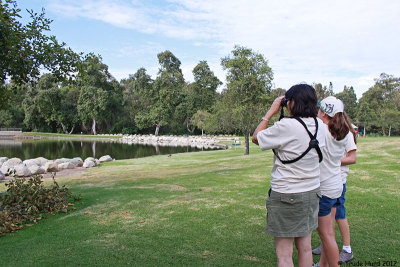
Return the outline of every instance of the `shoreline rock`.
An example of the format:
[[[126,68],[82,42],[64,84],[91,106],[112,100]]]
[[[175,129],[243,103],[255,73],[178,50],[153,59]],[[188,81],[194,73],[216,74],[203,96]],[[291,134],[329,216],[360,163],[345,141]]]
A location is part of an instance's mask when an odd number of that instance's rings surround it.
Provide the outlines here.
[[[23,161],[18,158],[13,158],[9,159],[6,157],[0,157],[0,181],[6,179],[6,176],[27,177],[37,174],[42,174],[56,172],[67,169],[72,169],[76,168],[81,167],[89,168],[98,166],[101,162],[105,162],[114,160],[110,155],[106,155],[101,157],[101,161],[92,157],[88,157],[84,162],[80,157],[76,157],[71,159],[65,158],[50,160],[40,157],[33,159],[28,159]]]
[[[239,137],[229,136],[172,136],[174,135],[166,136],[144,135],[124,135],[120,140],[121,143],[132,144],[145,144],[157,146],[188,146],[200,148],[227,148],[227,146],[223,144],[220,144],[220,142],[225,141],[234,142],[239,140]]]

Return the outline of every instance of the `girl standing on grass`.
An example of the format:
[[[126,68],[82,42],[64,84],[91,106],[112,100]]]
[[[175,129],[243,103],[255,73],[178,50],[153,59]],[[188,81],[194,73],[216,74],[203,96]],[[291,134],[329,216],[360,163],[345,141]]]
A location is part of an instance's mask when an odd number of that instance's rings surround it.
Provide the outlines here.
[[[335,218],[339,228],[342,238],[343,248],[339,255],[339,261],[341,265],[353,259],[354,257],[351,247],[350,242],[350,233],[348,221],[346,217],[346,209],[344,205],[345,201],[345,194],[346,190],[347,178],[349,171],[349,167],[348,165],[356,163],[356,150],[357,148],[356,143],[356,139],[357,135],[355,131],[352,126],[351,121],[349,117],[345,111],[344,113],[344,117],[349,127],[349,129],[352,134],[351,138],[349,137],[345,148],[345,152],[344,156],[341,160],[341,172],[343,188],[343,192],[340,198],[340,205],[336,209],[336,213]]]
[[[322,252],[319,264],[320,267],[331,266],[339,266],[339,253],[337,244],[335,238],[334,226],[335,218],[335,207],[340,206],[340,197],[343,190],[343,186],[341,174],[341,160],[345,152],[346,145],[349,138],[353,138],[350,128],[344,116],[344,106],[342,101],[332,96],[329,96],[321,101],[318,105],[319,107],[318,116],[324,123],[328,133],[325,140],[326,146],[322,149],[323,156],[323,160],[320,165],[320,174],[321,190],[322,196],[319,203],[318,224],[318,232],[322,242]]]
[[[353,259],[354,257],[351,247],[350,242],[350,234],[349,225],[346,217],[345,198],[347,178],[349,171],[349,167],[348,165],[356,163],[356,148],[357,150],[356,141],[357,133],[353,128],[349,117],[346,112],[342,112],[347,123],[352,134],[353,134],[353,138],[348,138],[343,158],[341,160],[341,173],[343,186],[343,190],[342,194],[339,199],[339,204],[336,208],[335,217],[336,222],[339,228],[341,234],[343,246],[342,250],[339,254],[339,263],[343,264]],[[315,249],[311,252],[316,255],[320,255],[322,250],[321,245]]]
[[[298,263],[300,267],[309,267],[313,264],[311,249],[311,232],[316,229],[320,191],[320,171],[319,166],[320,156],[317,149],[325,147],[325,129],[321,120],[317,118],[317,97],[314,88],[306,84],[299,84],[291,87],[284,96],[276,98],[268,111],[254,132],[252,142],[258,145],[261,150],[273,149],[275,154],[271,174],[271,187],[267,201],[267,234],[274,236],[275,247],[278,262],[278,266],[293,266],[293,240],[298,251]],[[271,118],[281,110],[281,104],[285,105],[292,117],[282,119],[270,127],[267,126]],[[310,134],[314,136],[319,143],[319,148],[314,147],[309,150],[311,138]],[[282,103],[283,99],[287,100],[286,104]]]

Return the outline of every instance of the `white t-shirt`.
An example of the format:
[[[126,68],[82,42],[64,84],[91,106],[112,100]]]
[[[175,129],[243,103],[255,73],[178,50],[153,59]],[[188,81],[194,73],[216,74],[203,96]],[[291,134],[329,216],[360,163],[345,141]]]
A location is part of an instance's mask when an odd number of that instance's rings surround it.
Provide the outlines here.
[[[327,132],[326,139],[326,146],[322,150],[323,156],[323,160],[320,165],[320,170],[321,194],[328,197],[333,199],[341,196],[343,188],[341,173],[341,158],[344,156],[345,148],[349,138],[353,138],[351,131],[343,139],[339,141],[334,138],[330,133],[326,124],[324,128],[325,128]]]
[[[352,135],[351,137],[353,138],[348,138],[348,140],[345,147],[345,152],[343,156],[344,157],[348,155],[346,154],[350,151],[358,149],[354,141],[354,137]],[[341,168],[341,170],[342,184],[346,184],[347,180],[347,178],[349,171],[349,165],[342,165]]]
[[[318,188],[320,185],[319,175],[320,177],[319,161],[319,157],[316,149],[311,149],[303,158],[296,162],[287,164],[284,164],[274,155],[274,163],[271,172],[271,186],[272,190],[281,193],[295,193],[306,192]],[[261,150],[274,149],[282,160],[291,160],[296,158],[306,151],[309,145],[310,138],[306,130],[296,119],[288,118],[283,118],[272,126],[257,133],[257,139]],[[317,118],[318,126],[317,138],[321,151],[325,145],[325,137],[326,131],[323,122]],[[315,135],[315,123],[313,118],[301,118],[304,122],[311,133]]]

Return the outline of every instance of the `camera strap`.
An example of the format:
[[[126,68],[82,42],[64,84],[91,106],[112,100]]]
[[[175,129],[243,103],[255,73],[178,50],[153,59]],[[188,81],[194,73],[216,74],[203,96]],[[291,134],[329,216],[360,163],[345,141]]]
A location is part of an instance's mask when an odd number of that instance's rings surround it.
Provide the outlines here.
[[[311,140],[310,139],[309,145],[306,151],[304,152],[298,157],[294,159],[290,160],[282,160],[278,155],[274,148],[272,150],[276,157],[284,164],[288,164],[296,162],[305,156],[311,149],[315,148],[318,154],[320,163],[323,159],[323,157],[321,149],[320,149],[318,140],[316,138],[318,131],[318,125],[317,118],[313,117],[315,122],[316,128],[315,134],[313,135],[308,129],[306,125],[303,120],[302,120],[298,117],[292,117],[295,119],[305,128]]]

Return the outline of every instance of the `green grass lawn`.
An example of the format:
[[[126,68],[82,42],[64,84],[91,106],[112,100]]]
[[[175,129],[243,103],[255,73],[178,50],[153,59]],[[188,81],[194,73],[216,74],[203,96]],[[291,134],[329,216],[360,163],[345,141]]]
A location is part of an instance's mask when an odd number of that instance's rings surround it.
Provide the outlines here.
[[[243,156],[243,145],[227,150],[187,153],[117,161],[104,164],[81,177],[59,178],[58,183],[67,185],[75,195],[82,194],[83,198],[76,206],[76,210],[65,214],[51,215],[40,223],[10,235],[0,237],[0,266],[276,266],[273,238],[265,234],[265,202],[270,179],[269,175],[272,164],[272,151],[260,152],[257,146],[250,146],[250,156]],[[400,138],[359,138],[357,164],[350,167],[346,203],[355,258],[353,262],[374,262],[395,261],[400,265]],[[313,246],[320,244],[316,231],[313,235]],[[341,246],[340,235],[337,243]],[[293,258],[297,263],[297,253]],[[0,191],[6,188],[1,184]]]

